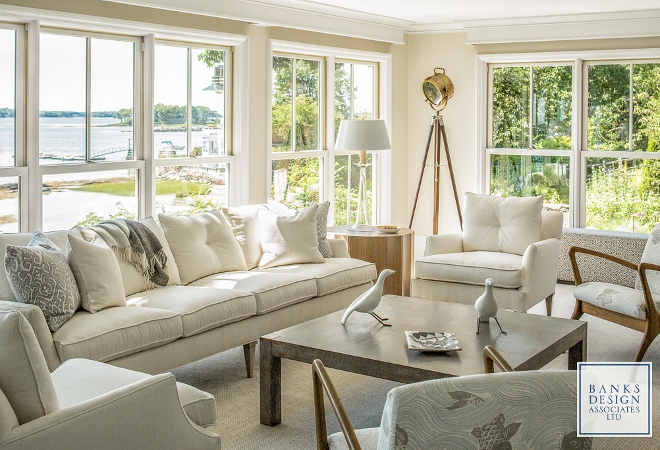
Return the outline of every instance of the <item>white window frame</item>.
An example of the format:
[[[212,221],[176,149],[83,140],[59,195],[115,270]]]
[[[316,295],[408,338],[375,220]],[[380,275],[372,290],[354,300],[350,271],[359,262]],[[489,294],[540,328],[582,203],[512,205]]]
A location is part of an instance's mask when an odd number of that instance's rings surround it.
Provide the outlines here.
[[[485,194],[490,192],[490,156],[494,154],[549,156],[570,156],[569,228],[584,228],[586,224],[586,158],[593,157],[652,159],[660,159],[660,154],[654,152],[632,151],[596,151],[587,149],[588,97],[588,85],[587,66],[592,64],[641,63],[660,62],[660,48],[636,49],[525,53],[477,55],[477,190]],[[566,65],[573,65],[571,150],[490,149],[492,134],[492,73],[488,67],[517,66]]]
[[[24,25],[5,23],[0,23],[0,28],[12,30],[16,32],[15,74],[14,111],[14,166],[8,166],[0,167],[0,177],[17,177],[19,188],[18,193],[19,197],[18,210],[18,231],[25,230],[28,228],[28,200],[27,195],[28,171],[25,158],[25,142],[23,130],[25,129],[25,77],[21,76],[25,73],[26,67],[25,53],[26,43],[26,28]]]
[[[272,190],[272,160],[308,157],[324,157],[324,173],[320,176],[322,201],[330,200],[334,204],[334,158],[348,153],[334,150],[334,74],[335,62],[368,63],[377,65],[377,94],[375,98],[377,105],[375,111],[377,118],[384,119],[387,125],[391,141],[391,64],[392,58],[389,54],[307,44],[269,39],[269,70],[268,99],[272,99],[272,90],[273,56],[292,56],[307,59],[323,58],[324,62],[320,84],[320,96],[321,102],[319,140],[321,149],[317,151],[273,152],[270,146],[272,142],[272,108],[268,108],[267,133],[267,140],[269,147],[267,153],[267,172],[268,176],[266,198],[270,198]],[[391,183],[389,182],[391,170],[391,160],[390,151],[374,152],[377,166],[373,172],[380,175],[375,177],[373,182],[376,187],[376,196],[374,203],[372,223],[389,223],[391,219]],[[334,208],[330,208],[329,223],[334,223]]]
[[[248,67],[248,36],[115,19],[7,5],[0,5],[0,27],[19,30],[16,51],[25,57],[17,58],[16,117],[16,160],[14,167],[0,167],[0,176],[18,176],[20,185],[19,232],[33,232],[42,229],[43,202],[42,189],[43,175],[67,173],[81,173],[122,169],[136,169],[138,188],[138,219],[155,214],[155,172],[160,165],[200,165],[218,162],[215,157],[193,158],[176,158],[173,164],[153,158],[153,81],[154,47],[156,39],[187,43],[197,48],[221,47],[230,49],[229,58],[234,70],[226,70],[226,76],[233,76],[234,82],[226,84],[229,106],[226,110],[227,150],[231,155],[223,158],[227,162],[229,198],[230,206],[249,202]],[[141,67],[135,67],[134,96],[134,123],[137,124],[136,115],[141,115],[142,127],[134,126],[134,160],[113,162],[88,162],[79,164],[39,165],[39,42],[42,26],[44,31],[70,35],[89,35],[120,40],[138,40],[135,50],[136,59],[140,61]]]

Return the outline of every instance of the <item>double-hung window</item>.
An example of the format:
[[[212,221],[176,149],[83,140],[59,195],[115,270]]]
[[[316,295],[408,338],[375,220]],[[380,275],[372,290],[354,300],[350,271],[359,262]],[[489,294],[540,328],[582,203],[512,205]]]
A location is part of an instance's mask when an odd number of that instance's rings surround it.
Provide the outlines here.
[[[480,57],[487,74],[487,83],[482,83],[481,93],[487,107],[485,128],[486,184],[484,191],[505,196],[544,195],[545,208],[565,212],[565,226],[611,230],[648,232],[660,219],[660,108],[660,59],[652,59],[652,54],[660,55],[658,50],[625,52],[591,52],[567,54],[564,61],[560,55],[491,55]],[[508,57],[519,60],[527,57],[530,62],[537,58],[539,62],[505,63]],[[636,53],[643,54],[643,59],[616,59]]]
[[[169,214],[195,211],[215,208],[229,203],[229,178],[231,158],[231,140],[230,93],[231,53],[230,48],[157,42],[155,47],[153,149],[156,169],[155,192],[156,212]]]
[[[66,229],[79,223],[95,223],[99,217],[121,216],[135,219],[138,215],[138,178],[142,175],[143,165],[134,158],[140,151],[140,128],[132,126],[140,121],[139,111],[140,85],[138,77],[140,63],[139,38],[102,35],[41,29],[39,47],[39,157],[43,185],[42,208],[42,224],[44,230]]]
[[[296,210],[315,202],[332,201],[331,220],[336,225],[353,223],[357,211],[359,178],[359,155],[334,150],[334,142],[342,119],[374,119],[383,118],[382,92],[380,88],[382,62],[347,58],[323,48],[315,55],[274,52],[272,58],[271,91],[271,198]],[[379,173],[383,171],[383,159],[379,152],[369,152],[368,157],[367,181],[368,211],[373,224],[380,219]]]

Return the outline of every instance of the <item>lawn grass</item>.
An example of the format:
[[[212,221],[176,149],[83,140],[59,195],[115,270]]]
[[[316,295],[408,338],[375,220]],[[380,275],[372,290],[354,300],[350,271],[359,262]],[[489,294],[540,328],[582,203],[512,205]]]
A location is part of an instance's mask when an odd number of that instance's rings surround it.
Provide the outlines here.
[[[156,195],[176,195],[176,197],[183,197],[187,195],[204,195],[210,190],[210,185],[199,183],[168,180],[156,180]],[[78,191],[111,194],[117,196],[135,196],[135,182],[112,182],[106,183],[92,184],[70,188]]]

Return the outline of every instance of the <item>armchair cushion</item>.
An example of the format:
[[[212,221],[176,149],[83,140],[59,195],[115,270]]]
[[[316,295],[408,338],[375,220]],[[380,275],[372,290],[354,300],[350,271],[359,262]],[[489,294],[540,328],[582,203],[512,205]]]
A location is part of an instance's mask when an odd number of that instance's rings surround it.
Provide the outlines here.
[[[12,429],[19,425],[17,417],[13,410],[11,405],[6,397],[0,389],[0,443],[4,441],[10,433]]]
[[[20,424],[26,423],[60,409],[55,389],[44,357],[32,328],[26,319],[18,311],[12,311],[0,316],[0,372],[0,390],[4,393],[14,412]]]
[[[586,282],[579,285],[574,291],[574,295],[576,299],[619,313],[645,320],[647,315],[644,296],[642,291],[614,284],[599,282]],[[660,308],[660,302],[655,302],[656,308]]]
[[[417,278],[438,281],[454,282],[468,284],[483,285],[486,278],[493,278],[495,287],[516,289],[522,286],[523,278],[522,257],[516,254],[484,251],[474,251],[470,252],[441,254],[426,256],[415,262],[415,273]]]
[[[118,367],[112,365],[85,359],[73,359],[65,362],[51,375],[62,409],[68,408],[111,392],[137,382],[151,378],[151,375]],[[196,424],[205,427],[216,424],[217,416],[215,400],[212,395],[188,385],[181,383],[177,383],[177,389],[182,406],[188,417]]]
[[[376,450],[377,448],[380,428],[376,427],[377,428],[368,428],[355,430],[356,436],[362,450]],[[338,432],[328,436],[328,440],[329,450],[349,450],[346,440],[342,432]]]
[[[505,198],[494,196],[473,194],[468,192],[465,196],[463,223],[464,232],[463,239],[464,251],[488,251],[510,253],[522,255],[530,244],[540,240],[541,212],[543,197],[509,197]]]
[[[660,223],[654,227],[654,228],[649,236],[640,262],[660,265]],[[650,270],[646,272],[649,287],[652,293],[660,295],[660,272],[652,271]],[[642,288],[640,277],[637,275],[636,280],[635,288],[641,290]]]

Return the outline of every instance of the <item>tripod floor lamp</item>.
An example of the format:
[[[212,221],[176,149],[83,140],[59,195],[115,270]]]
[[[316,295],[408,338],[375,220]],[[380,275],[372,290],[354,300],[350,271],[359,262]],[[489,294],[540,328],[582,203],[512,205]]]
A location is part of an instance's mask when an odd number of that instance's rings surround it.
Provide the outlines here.
[[[422,84],[423,93],[435,113],[432,117],[418,185],[410,218],[409,228],[412,228],[413,221],[425,170],[427,166],[427,159],[432,140],[434,144],[433,162],[434,186],[433,233],[438,234],[439,196],[441,149],[444,145],[444,149],[452,185],[460,225],[462,229],[462,217],[451,159],[449,151],[443,117],[440,113],[445,107],[449,99],[453,97],[454,91],[453,83],[445,74],[445,70],[441,68],[436,68],[433,75],[426,78]]]
[[[345,119],[341,121],[335,145],[335,150],[346,151],[359,151],[360,155],[359,171],[359,183],[358,206],[356,217],[356,221],[350,229],[356,231],[372,231],[373,229],[369,223],[367,200],[366,175],[367,161],[367,151],[389,150],[391,147],[389,138],[384,120],[349,119]],[[350,192],[348,200],[350,203]]]

